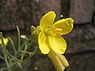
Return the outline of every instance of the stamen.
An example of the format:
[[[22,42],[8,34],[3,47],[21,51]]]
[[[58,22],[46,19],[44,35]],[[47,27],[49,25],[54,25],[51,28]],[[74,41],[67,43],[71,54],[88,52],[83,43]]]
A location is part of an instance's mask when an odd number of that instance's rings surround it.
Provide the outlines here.
[[[58,28],[54,26],[53,25],[52,30],[55,32],[63,32],[63,28]]]
[[[45,35],[50,35],[52,31],[51,30],[50,28],[46,28],[44,31]]]
[[[62,36],[62,33],[56,32],[55,33],[54,32],[55,36]]]
[[[53,29],[57,32],[62,32],[63,30],[64,29],[58,28]]]

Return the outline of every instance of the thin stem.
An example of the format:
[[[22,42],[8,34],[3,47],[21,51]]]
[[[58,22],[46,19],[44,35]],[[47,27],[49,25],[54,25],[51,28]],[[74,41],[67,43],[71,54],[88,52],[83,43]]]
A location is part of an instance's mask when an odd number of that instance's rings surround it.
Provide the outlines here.
[[[8,57],[7,54],[6,49],[7,51],[5,44],[4,46],[3,36],[1,32],[1,37],[0,37],[2,42],[2,46],[3,46],[2,50],[4,57],[5,62],[7,66],[8,71],[11,71],[10,67],[9,69],[9,64],[7,58]]]
[[[15,27],[17,27],[18,37],[18,52],[20,49],[20,40],[21,42],[20,35],[20,31],[18,26]]]
[[[3,54],[4,56],[5,62],[7,66],[8,71],[12,71],[11,70],[9,66],[9,63],[7,57],[8,57],[6,51],[5,47],[6,48],[4,45],[2,52],[3,50]]]
[[[24,50],[24,52],[22,52],[21,58],[21,62],[22,62],[26,51],[28,46],[27,45],[26,43]]]
[[[8,36],[8,40],[9,39],[11,43],[13,48],[14,54],[16,54],[16,48],[12,39]]]

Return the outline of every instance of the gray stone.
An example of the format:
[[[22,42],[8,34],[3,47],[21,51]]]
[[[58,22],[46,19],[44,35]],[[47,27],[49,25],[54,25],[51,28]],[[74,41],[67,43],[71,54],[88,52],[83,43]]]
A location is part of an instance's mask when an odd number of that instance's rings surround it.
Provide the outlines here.
[[[81,25],[76,25],[73,30],[72,32],[67,35],[62,36],[67,40],[68,48],[67,53],[74,53],[78,52],[83,51],[95,50],[95,25],[93,24],[89,25],[91,24],[85,25],[86,24],[83,25],[79,26]]]
[[[75,21],[75,23],[82,23],[83,24],[84,23],[91,22],[92,18],[92,16],[94,8],[94,0],[71,0],[70,3],[70,11],[69,16],[73,18]]]
[[[43,15],[49,11],[51,11],[51,10],[56,12],[57,16],[61,15],[60,14],[60,8],[61,10],[60,4],[60,0],[41,0],[37,1],[33,0],[32,5],[32,12],[33,10],[32,15],[32,19],[33,21],[32,22],[36,25],[38,25],[40,21],[40,19]]]

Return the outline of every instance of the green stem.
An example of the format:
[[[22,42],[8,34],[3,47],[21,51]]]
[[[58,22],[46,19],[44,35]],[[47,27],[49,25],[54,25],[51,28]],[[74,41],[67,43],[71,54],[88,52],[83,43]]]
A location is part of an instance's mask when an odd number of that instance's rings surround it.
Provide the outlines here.
[[[12,39],[8,36],[8,38],[10,41],[12,45],[15,56],[16,54],[16,48]]]
[[[3,46],[2,50],[4,57],[5,62],[7,66],[8,71],[12,71],[11,70],[9,66],[9,64],[7,58],[8,57],[7,54],[8,56],[6,49],[7,51],[5,44],[4,46],[3,35],[2,32],[0,37],[2,42],[2,46]]]
[[[8,71],[11,71],[7,58],[7,55],[5,47],[3,47],[3,53],[5,61],[5,62],[7,66]]]
[[[24,52],[22,52],[21,58],[21,62],[22,62],[26,51],[28,47],[26,43],[24,50]]]
[[[18,38],[18,52],[20,49],[20,40],[21,42],[20,35],[20,31],[18,26],[17,26]]]

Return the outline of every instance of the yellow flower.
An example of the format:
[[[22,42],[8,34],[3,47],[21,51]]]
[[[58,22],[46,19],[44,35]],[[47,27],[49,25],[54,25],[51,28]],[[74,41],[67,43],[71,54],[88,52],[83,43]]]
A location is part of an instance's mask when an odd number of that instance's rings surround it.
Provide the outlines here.
[[[65,58],[66,57],[60,54],[56,54],[54,51],[50,51],[48,55],[55,67],[57,71],[64,71],[65,67],[68,67],[69,65],[67,59]]]
[[[47,54],[51,51],[49,50],[53,50],[55,53],[62,54],[65,52],[67,45],[66,41],[61,37],[61,36],[66,34],[70,32],[71,32],[72,28],[73,28],[73,24],[74,20],[71,18],[62,19],[55,22],[55,18],[56,16],[55,12],[51,11],[50,11],[47,13],[41,18],[40,23],[40,30],[41,30],[38,37],[38,41],[39,47],[42,53],[45,54]]]
[[[3,38],[4,45],[6,45],[8,42],[8,38]],[[0,44],[2,44],[2,40],[0,38]]]

